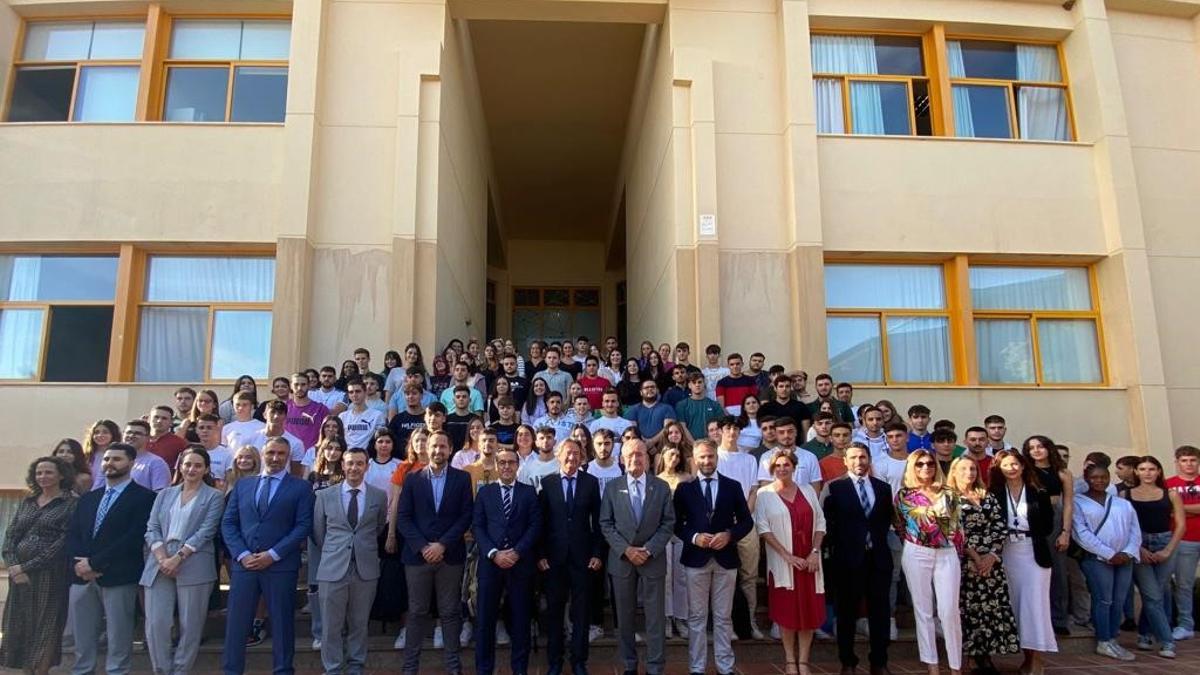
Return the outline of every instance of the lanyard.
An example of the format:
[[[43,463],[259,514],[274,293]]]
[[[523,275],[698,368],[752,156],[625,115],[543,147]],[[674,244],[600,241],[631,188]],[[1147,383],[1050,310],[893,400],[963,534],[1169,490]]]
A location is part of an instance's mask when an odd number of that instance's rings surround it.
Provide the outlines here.
[[[1018,530],[1018,505],[1025,502],[1025,487],[1023,484],[1020,492],[1019,492],[1016,500],[1013,499],[1011,491],[1006,488],[1006,494],[1008,498],[1009,506],[1009,513],[1011,517],[1011,529]]]

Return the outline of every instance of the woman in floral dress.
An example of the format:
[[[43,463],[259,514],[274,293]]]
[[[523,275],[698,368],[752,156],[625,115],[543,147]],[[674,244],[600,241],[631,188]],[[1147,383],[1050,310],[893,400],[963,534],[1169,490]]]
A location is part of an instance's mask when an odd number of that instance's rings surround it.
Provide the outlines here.
[[[974,461],[965,456],[952,461],[946,485],[962,496],[961,515],[965,541],[961,575],[960,603],[962,608],[963,647],[965,655],[973,657],[978,675],[1000,675],[991,659],[991,655],[1014,654],[1020,652],[1015,620],[1009,599],[1007,579],[1000,555],[1008,536],[1007,527],[999,501],[987,490]]]

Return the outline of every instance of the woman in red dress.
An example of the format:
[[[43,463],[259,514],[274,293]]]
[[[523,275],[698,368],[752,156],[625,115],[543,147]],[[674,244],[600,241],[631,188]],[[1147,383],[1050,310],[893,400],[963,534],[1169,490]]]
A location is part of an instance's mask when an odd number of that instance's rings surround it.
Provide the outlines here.
[[[814,631],[825,621],[825,607],[823,577],[819,552],[825,532],[825,520],[816,494],[808,484],[797,484],[792,478],[797,460],[789,453],[783,453],[771,460],[769,468],[775,480],[758,491],[755,508],[756,529],[767,545],[768,595],[769,616],[780,628],[786,661],[786,673],[807,675]]]

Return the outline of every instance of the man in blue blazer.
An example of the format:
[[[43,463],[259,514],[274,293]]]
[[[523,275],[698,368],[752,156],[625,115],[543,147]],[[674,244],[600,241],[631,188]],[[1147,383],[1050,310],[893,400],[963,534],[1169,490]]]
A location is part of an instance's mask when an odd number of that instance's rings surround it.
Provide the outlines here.
[[[222,669],[227,673],[244,673],[246,640],[260,597],[264,595],[272,625],[273,672],[277,675],[293,674],[294,636],[294,602],[301,559],[300,551],[312,530],[314,497],[308,482],[290,475],[290,444],[284,437],[270,437],[261,449],[263,472],[259,477],[241,479],[230,496],[222,520],[221,530],[226,547],[233,559]]]
[[[69,596],[72,613],[76,660],[72,672],[76,675],[94,672],[102,624],[107,623],[107,673],[128,673],[130,666],[139,580],[143,563],[144,533],[155,498],[153,492],[133,482],[129,476],[138,453],[133,446],[119,443],[108,446],[101,460],[104,485],[82,496],[72,516],[67,533],[67,550],[73,565]]]
[[[466,553],[464,536],[472,520],[472,490],[469,473],[448,466],[451,449],[450,438],[444,430],[436,430],[429,435],[427,443],[429,463],[425,469],[407,476],[399,498],[396,528],[404,544],[401,557],[405,570],[409,602],[409,612],[403,673],[419,672],[422,644],[429,630],[431,601],[436,592],[438,610],[443,631],[445,670],[452,675],[460,674],[461,589]]]
[[[732,632],[731,611],[740,562],[737,543],[755,527],[739,482],[717,473],[717,447],[711,440],[703,439],[693,447],[693,458],[697,471],[696,479],[679,485],[674,494],[675,533],[683,542],[681,561],[686,576],[689,607],[688,628],[690,673],[705,673],[707,650],[705,630],[711,608],[713,627],[714,659],[719,674],[734,673],[734,655],[731,644]]]
[[[513,675],[524,675],[528,669],[532,607],[532,587],[535,570],[535,555],[542,524],[537,492],[534,487],[515,481],[520,459],[513,449],[502,449],[496,456],[499,482],[481,486],[476,496],[472,530],[479,554],[477,578],[478,590],[478,631],[476,635],[476,672],[481,675],[492,675],[495,663],[495,630],[501,596],[507,589],[511,643],[510,665]]]

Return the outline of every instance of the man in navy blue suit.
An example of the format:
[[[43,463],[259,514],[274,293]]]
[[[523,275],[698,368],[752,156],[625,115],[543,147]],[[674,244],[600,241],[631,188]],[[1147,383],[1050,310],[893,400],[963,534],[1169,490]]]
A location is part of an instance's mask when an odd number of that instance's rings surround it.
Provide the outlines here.
[[[502,592],[507,591],[510,616],[506,624],[512,627],[510,664],[513,675],[523,675],[528,670],[533,577],[535,573],[535,552],[542,524],[537,492],[532,486],[515,481],[520,459],[513,449],[503,449],[496,456],[499,482],[481,486],[476,496],[472,530],[480,556],[477,575],[478,591],[478,631],[476,635],[476,671],[481,675],[492,675],[495,663],[495,626]]]
[[[270,437],[261,449],[263,472],[260,476],[239,481],[228,501],[221,528],[226,547],[233,559],[222,669],[227,673],[244,673],[246,640],[260,597],[264,596],[272,623],[273,674],[285,675],[293,674],[294,636],[294,603],[301,558],[300,551],[312,529],[314,497],[308,482],[290,475],[290,444],[284,437]]]
[[[409,614],[403,668],[404,673],[417,673],[420,668],[421,649],[431,621],[430,608],[434,593],[443,631],[445,670],[452,675],[460,674],[461,589],[466,552],[464,536],[472,520],[472,493],[470,475],[448,465],[451,448],[450,439],[446,431],[436,430],[429,435],[427,443],[429,463],[425,469],[407,476],[399,498],[396,527],[404,543],[401,558],[404,565],[409,599]]]
[[[693,450],[693,459],[698,472],[695,480],[679,484],[674,494],[675,533],[683,542],[681,561],[686,576],[689,608],[689,672],[704,673],[706,669],[707,650],[705,629],[711,607],[713,626],[714,659],[719,673],[734,673],[734,655],[731,644],[732,630],[731,616],[733,597],[740,565],[737,542],[748,534],[754,526],[741,486],[737,481],[717,473],[717,447],[710,439],[698,441]]]

